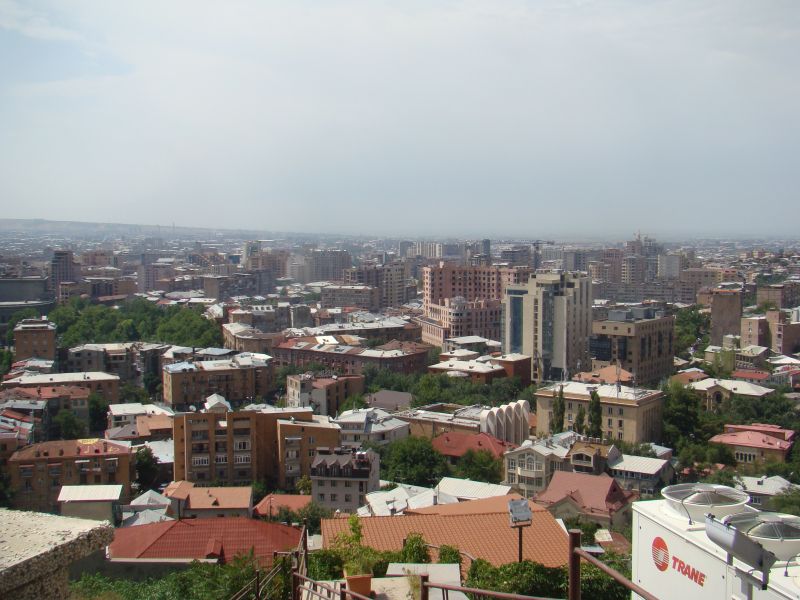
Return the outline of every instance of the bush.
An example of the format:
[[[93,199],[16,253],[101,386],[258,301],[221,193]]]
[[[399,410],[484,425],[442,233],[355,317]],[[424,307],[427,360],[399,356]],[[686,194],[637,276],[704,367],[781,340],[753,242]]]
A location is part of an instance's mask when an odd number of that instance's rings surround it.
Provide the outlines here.
[[[406,539],[401,554],[402,562],[409,563],[430,563],[431,561],[429,549],[422,535],[418,533],[411,533]]]
[[[447,545],[442,545],[439,549],[439,558],[438,562],[444,564],[450,564],[454,563],[460,565],[461,563],[461,555],[459,549],[453,546]]]

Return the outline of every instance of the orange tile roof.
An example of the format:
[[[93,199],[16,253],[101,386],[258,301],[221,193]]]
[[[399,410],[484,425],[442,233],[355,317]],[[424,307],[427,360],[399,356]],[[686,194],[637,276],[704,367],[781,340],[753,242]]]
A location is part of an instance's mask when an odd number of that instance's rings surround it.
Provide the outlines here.
[[[518,533],[510,527],[507,513],[489,513],[476,518],[474,514],[458,515],[434,515],[424,514],[360,518],[364,545],[380,550],[400,550],[406,537],[411,533],[420,533],[428,543],[438,545],[445,544],[452,545],[469,554],[487,560],[495,566],[518,561]],[[568,554],[568,540],[565,532],[547,511],[537,511],[533,513],[532,525],[523,531],[523,558],[551,567],[566,565]],[[322,520],[323,547],[330,547],[337,534],[348,530],[348,520],[335,518]]]
[[[432,440],[433,447],[443,455],[457,458],[462,456],[469,450],[485,450],[489,452],[496,458],[501,458],[506,451],[515,448],[517,446],[485,433],[453,431],[443,433]]]
[[[619,376],[617,376],[617,367],[613,364],[594,371],[580,372],[573,377],[573,381],[578,381],[586,383],[594,383],[613,384],[617,383],[618,378],[620,383],[630,383],[633,379],[632,373],[624,369],[619,369]]]
[[[276,494],[269,494],[254,506],[254,514],[258,516],[264,516],[277,515],[282,506],[294,512],[298,511],[310,504],[312,497],[308,495]]]
[[[149,415],[137,415],[136,420],[136,427],[139,437],[145,437],[158,430],[173,430],[173,418],[171,415],[157,414],[151,414]]]
[[[222,563],[229,561],[238,554],[253,551],[255,556],[262,565],[271,565],[274,551],[284,551],[296,548],[300,540],[300,530],[294,527],[241,517],[175,520],[116,529],[114,539],[108,548],[111,559],[197,559],[220,558]]]
[[[213,509],[250,509],[252,496],[252,490],[251,486],[227,487],[194,487],[193,483],[184,481],[170,483],[164,491],[166,497],[187,500],[187,508],[191,510]]]
[[[497,513],[508,514],[508,502],[511,500],[518,500],[524,498],[519,494],[514,493],[511,494],[471,500],[448,504],[441,504],[415,509],[406,509],[403,514],[427,514],[450,515],[479,515]],[[529,500],[530,509],[534,512],[546,510],[542,507],[537,505]]]

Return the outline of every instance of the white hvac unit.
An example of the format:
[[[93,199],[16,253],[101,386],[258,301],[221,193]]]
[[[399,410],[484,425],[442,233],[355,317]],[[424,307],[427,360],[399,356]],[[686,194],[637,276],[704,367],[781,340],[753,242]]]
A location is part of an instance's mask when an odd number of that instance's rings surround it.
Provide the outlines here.
[[[717,517],[721,517],[741,512],[750,499],[746,493],[728,486],[702,483],[688,483],[667,486],[661,492],[666,501],[668,507],[679,517],[688,517],[690,522],[703,522],[705,515],[711,512]]]
[[[748,494],[726,486],[703,484],[681,484],[663,488],[663,500],[640,501],[633,504],[633,537],[632,580],[660,599],[697,600],[800,600],[800,567],[795,559],[800,551],[800,518],[789,515],[760,512],[748,505]]]

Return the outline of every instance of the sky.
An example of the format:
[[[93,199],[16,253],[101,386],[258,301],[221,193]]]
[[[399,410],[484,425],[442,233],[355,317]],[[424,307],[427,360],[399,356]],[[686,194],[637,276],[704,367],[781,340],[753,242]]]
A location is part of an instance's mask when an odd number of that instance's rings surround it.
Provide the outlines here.
[[[0,0],[0,216],[7,217],[395,236],[533,237],[628,236],[635,231],[658,235],[789,235],[797,233],[800,180],[800,8],[795,0],[445,1],[441,0],[244,2],[77,0],[67,2]]]

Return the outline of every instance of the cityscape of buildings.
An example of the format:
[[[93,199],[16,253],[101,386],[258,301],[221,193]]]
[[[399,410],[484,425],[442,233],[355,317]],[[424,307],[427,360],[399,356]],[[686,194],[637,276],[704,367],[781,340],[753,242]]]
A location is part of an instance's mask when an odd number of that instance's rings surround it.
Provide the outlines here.
[[[273,541],[256,548],[260,562],[271,563],[273,551],[298,545],[298,529],[263,529],[280,508],[318,506],[331,514],[355,514],[363,521],[368,544],[392,550],[390,519],[436,543],[458,542],[481,558],[483,550],[466,539],[439,537],[436,519],[471,516],[488,524],[510,498],[529,501],[539,529],[557,537],[524,556],[550,566],[562,565],[566,533],[557,523],[591,523],[637,556],[636,539],[618,539],[636,514],[636,502],[657,496],[666,485],[729,480],[761,509],[783,494],[800,492],[789,471],[796,431],[768,413],[770,401],[796,412],[800,393],[800,244],[789,241],[732,241],[665,243],[640,235],[619,243],[583,247],[554,240],[466,241],[254,239],[219,236],[106,237],[30,233],[9,229],[0,236],[0,334],[4,341],[0,403],[0,470],[4,503],[14,509],[108,522],[115,528],[104,559],[112,573],[115,561],[136,561],[146,573],[164,558],[184,563],[199,558],[170,540],[161,523],[224,519],[242,540],[257,535]],[[715,449],[718,460],[698,460],[674,431],[677,393],[696,398],[698,411],[725,419],[736,403],[758,403],[757,417],[715,424],[700,447]],[[451,473],[426,487],[394,470],[395,481],[386,481],[393,448],[415,439],[427,441]],[[477,454],[493,465],[483,481],[454,477]],[[132,530],[162,546],[157,555],[136,554]],[[321,544],[328,548],[339,528],[335,519],[322,521]],[[216,528],[186,530],[203,547]],[[104,330],[102,320],[122,315]]]

